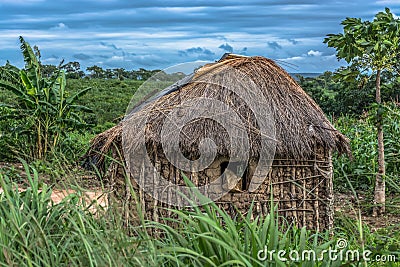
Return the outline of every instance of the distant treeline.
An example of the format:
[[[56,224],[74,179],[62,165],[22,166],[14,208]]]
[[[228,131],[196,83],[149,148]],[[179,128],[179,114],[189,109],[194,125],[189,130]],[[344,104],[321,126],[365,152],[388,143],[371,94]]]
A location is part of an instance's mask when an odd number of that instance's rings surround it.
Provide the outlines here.
[[[332,72],[328,71],[323,73],[291,73],[291,75],[300,85],[320,106],[326,114],[337,116],[345,114],[360,115],[374,103],[375,99],[375,79],[367,74],[361,74],[357,77],[345,80],[340,78],[340,73],[349,69],[344,67]],[[94,79],[107,80],[121,80],[143,81],[147,80],[151,77],[159,81],[165,81],[178,80],[186,76],[181,72],[167,74],[161,70],[149,70],[142,68],[135,70],[127,70],[123,68],[105,69],[96,65],[88,67],[83,71],[79,62],[74,61],[64,64],[62,61],[58,66],[47,64],[41,64],[41,72],[44,77],[50,77],[60,70],[64,70],[67,78],[75,80],[90,80]],[[382,100],[385,102],[392,102],[399,103],[400,97],[400,78],[396,72],[383,71],[381,79],[382,81]]]
[[[183,73],[179,72],[171,74],[167,74],[158,69],[154,70],[147,70],[143,68],[139,68],[138,70],[127,70],[123,68],[103,69],[102,67],[95,65],[86,68],[86,72],[82,70],[79,62],[73,61],[65,64],[61,63],[59,66],[48,64],[43,64],[41,67],[42,75],[46,77],[50,77],[60,69],[65,71],[67,78],[72,79],[79,79],[84,78],[88,79],[92,78],[99,79],[117,79],[121,80],[128,79],[134,80],[143,81],[148,79],[157,73],[157,79],[161,80],[166,79],[170,79],[172,74],[173,77],[177,75],[183,77],[186,75]]]
[[[361,115],[375,103],[375,91],[376,79],[366,74],[362,74],[357,78],[345,80],[341,79],[340,75],[346,68],[341,68],[334,72],[327,71],[315,77],[307,77],[297,74],[295,78],[302,88],[316,101],[326,114],[332,115],[337,117],[343,115]],[[381,77],[382,86],[381,88],[382,102],[393,102],[399,106],[400,100],[400,78],[396,72],[383,71]]]
[[[161,77],[162,70],[158,69],[153,70],[149,70],[142,68],[137,69],[139,70],[127,70],[123,68],[103,69],[102,67],[95,65],[86,68],[86,72],[82,70],[79,62],[75,61],[64,64],[62,63],[58,66],[53,65],[49,64],[42,65],[42,75],[49,77],[53,74],[60,69],[65,70],[67,78],[77,79],[84,78],[114,79],[129,79],[142,81],[146,80],[156,74]],[[299,77],[310,78],[315,78],[321,75],[323,73],[289,73],[295,80],[299,80]],[[185,74],[179,72],[171,75],[176,75],[185,76]],[[165,74],[169,76],[172,74]]]

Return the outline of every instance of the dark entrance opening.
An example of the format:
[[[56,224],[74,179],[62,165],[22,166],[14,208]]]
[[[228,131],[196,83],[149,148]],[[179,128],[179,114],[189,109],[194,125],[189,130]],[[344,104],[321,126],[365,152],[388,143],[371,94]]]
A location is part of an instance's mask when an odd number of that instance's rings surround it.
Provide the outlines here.
[[[249,186],[248,168],[248,165],[241,162],[231,162],[230,165],[228,161],[225,161],[220,164],[221,175],[223,175],[223,174],[228,167],[229,164],[229,170],[236,174],[237,176],[241,176],[241,190],[247,190]],[[242,173],[242,175],[239,174]],[[245,168],[244,170],[242,169]]]

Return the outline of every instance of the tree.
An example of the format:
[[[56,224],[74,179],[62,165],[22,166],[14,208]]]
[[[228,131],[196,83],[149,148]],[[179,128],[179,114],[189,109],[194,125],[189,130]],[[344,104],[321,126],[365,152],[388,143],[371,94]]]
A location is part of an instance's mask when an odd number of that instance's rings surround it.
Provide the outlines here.
[[[126,70],[123,68],[117,68],[113,69],[113,70],[115,78],[120,79],[118,80],[122,80],[126,78],[127,74]]]
[[[70,96],[66,90],[66,80],[65,73],[59,70],[49,78],[43,76],[38,52],[36,55],[30,45],[20,36],[21,50],[25,63],[25,69],[21,70],[9,64],[0,68],[0,89],[4,89],[13,93],[16,98],[15,104],[6,106],[13,110],[6,118],[1,115],[0,119],[11,119],[10,122],[19,124],[9,133],[25,137],[29,144],[29,149],[23,152],[36,159],[40,159],[46,156],[49,151],[57,146],[60,142],[60,138],[68,132],[74,130],[87,126],[81,116],[81,112],[90,112],[89,108],[74,104],[81,96],[87,92],[90,88],[84,89]],[[14,129],[19,129],[18,132]]]
[[[113,73],[112,69],[106,69],[104,73],[104,78],[107,79],[112,79],[113,77]]]
[[[41,70],[42,76],[48,78],[52,76],[56,73],[58,72],[58,70],[57,66],[49,64],[44,64],[46,65],[41,65]]]
[[[104,78],[104,74],[105,74],[104,70],[100,67],[96,65],[90,67],[89,68],[88,66],[86,70],[91,72],[91,77],[94,78]]]
[[[333,103],[336,96],[340,90],[339,83],[334,81],[332,72],[327,71],[320,75],[316,77],[304,77],[298,74],[297,75],[298,81],[301,86],[318,104],[326,114],[332,114],[336,113],[335,107],[337,106]]]
[[[80,70],[80,63],[76,61],[72,61],[74,62],[69,62],[61,66],[61,69],[65,70],[66,76],[67,78],[76,79],[82,78],[85,75],[83,71]]]
[[[345,32],[337,34],[328,34],[324,41],[328,46],[336,49],[338,59],[345,59],[346,62],[356,66],[360,73],[372,73],[375,77],[377,111],[376,122],[378,146],[378,171],[376,175],[374,198],[374,204],[373,215],[376,216],[385,213],[385,164],[384,153],[383,130],[383,116],[384,110],[381,97],[381,74],[383,70],[393,71],[397,64],[396,60],[399,45],[400,29],[400,20],[394,17],[389,8],[386,8],[384,12],[377,13],[373,21],[363,21],[359,18],[347,18],[341,23]]]

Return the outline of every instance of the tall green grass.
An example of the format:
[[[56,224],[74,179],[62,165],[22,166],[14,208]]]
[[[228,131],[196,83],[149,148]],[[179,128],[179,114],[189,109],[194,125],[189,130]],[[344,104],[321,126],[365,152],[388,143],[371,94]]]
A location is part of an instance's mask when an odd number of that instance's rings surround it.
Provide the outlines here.
[[[80,192],[70,195],[58,204],[54,204],[51,199],[52,190],[45,184],[40,184],[37,170],[31,170],[25,163],[25,170],[27,175],[29,187],[23,192],[19,192],[16,184],[11,182],[10,177],[0,173],[0,185],[4,191],[0,196],[0,265],[5,266],[122,266],[134,263],[137,256],[137,242],[133,237],[129,237],[114,214],[99,210],[101,207],[97,205],[98,215],[91,214],[90,206],[94,204],[82,202]]]
[[[158,230],[163,238],[154,240],[162,260],[161,264],[167,266],[295,266],[332,266],[340,264],[326,259],[319,261],[312,259],[305,261],[291,261],[288,254],[279,258],[278,251],[297,251],[300,255],[305,249],[314,251],[318,257],[323,250],[334,245],[334,241],[329,241],[329,233],[319,234],[308,231],[304,228],[298,229],[290,227],[283,232],[273,212],[265,217],[258,217],[253,220],[249,216],[233,219],[213,203],[202,208],[196,208],[192,211],[171,210],[179,219],[173,220],[179,228],[174,228],[166,224],[151,222],[147,226]]]
[[[113,207],[103,210],[94,203],[86,203],[81,197],[83,193],[78,187],[75,193],[70,195],[58,204],[54,204],[51,199],[52,189],[40,181],[37,171],[24,163],[28,186],[24,192],[18,191],[18,185],[12,182],[12,178],[0,171],[0,185],[4,192],[0,194],[0,266],[311,266],[362,266],[366,266],[364,262],[351,262],[344,260],[330,260],[325,253],[323,259],[318,259],[323,249],[335,249],[336,241],[328,232],[318,233],[304,229],[300,229],[281,223],[273,209],[268,216],[251,218],[251,207],[247,215],[242,215],[232,218],[214,203],[182,210],[172,208],[173,218],[164,218],[164,223],[141,220],[139,226],[124,225],[118,208]],[[294,261],[289,259],[289,253],[283,256],[289,260],[279,259],[278,250],[287,252],[296,251],[300,254],[307,249],[315,252],[317,260]],[[357,233],[350,232],[337,236],[347,238],[353,247],[361,249]],[[272,258],[264,257],[268,251],[276,250]],[[197,192],[195,198],[206,198]],[[96,206],[97,212],[93,213],[92,206]]]

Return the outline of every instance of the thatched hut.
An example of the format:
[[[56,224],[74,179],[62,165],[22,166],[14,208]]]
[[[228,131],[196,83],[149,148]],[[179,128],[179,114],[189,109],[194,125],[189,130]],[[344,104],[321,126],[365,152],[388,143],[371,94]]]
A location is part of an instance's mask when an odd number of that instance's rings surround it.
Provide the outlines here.
[[[246,57],[227,55],[217,62],[201,68],[183,82],[174,85],[156,96],[133,108],[121,123],[95,137],[86,158],[99,167],[104,164],[104,155],[111,151],[113,156],[126,163],[127,153],[134,151],[136,158],[130,158],[127,165],[113,162],[106,170],[106,176],[113,195],[122,202],[126,214],[135,208],[124,172],[128,169],[130,181],[148,219],[159,220],[159,218],[172,215],[164,207],[173,206],[174,193],[157,181],[160,177],[177,185],[184,184],[182,174],[186,175],[194,184],[201,187],[224,176],[225,188],[227,181],[228,192],[214,201],[234,217],[238,211],[244,214],[249,210],[250,203],[254,203],[253,215],[270,213],[271,198],[277,206],[279,214],[296,225],[318,230],[331,228],[333,223],[332,155],[334,151],[349,154],[349,140],[332,125],[318,106],[301,88],[294,79],[273,61],[263,57]],[[178,167],[165,150],[163,142],[163,126],[171,113],[186,102],[186,108],[192,108],[191,101],[199,98],[216,99],[238,114],[241,126],[247,136],[246,142],[236,141],[235,149],[231,150],[233,140],[228,136],[234,132],[237,136],[240,130],[229,131],[222,123],[200,114],[198,119],[189,121],[175,133],[170,134],[178,140],[175,149],[187,159],[193,162],[200,158],[202,153],[210,154],[214,160],[205,168]],[[249,92],[257,91],[256,99],[264,98],[261,107],[261,117],[254,114],[254,110],[237,91],[231,89],[238,86]],[[168,191],[167,201],[161,201],[142,188],[150,180],[162,189]],[[144,150],[136,150],[134,144],[139,138],[137,133],[143,133]],[[213,145],[202,149],[202,142],[205,138],[213,140]],[[237,160],[239,152],[245,148],[246,161]],[[269,129],[267,141],[263,140],[262,127]],[[140,161],[146,157],[150,158],[151,163],[150,167]],[[209,195],[216,193],[214,188]],[[215,151],[209,152],[211,146]],[[261,160],[262,153],[266,159]]]

